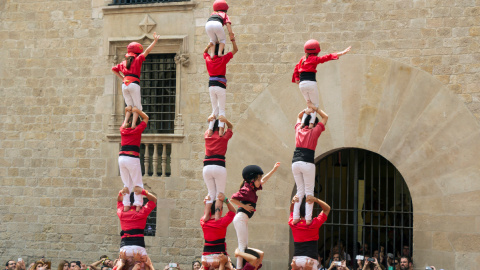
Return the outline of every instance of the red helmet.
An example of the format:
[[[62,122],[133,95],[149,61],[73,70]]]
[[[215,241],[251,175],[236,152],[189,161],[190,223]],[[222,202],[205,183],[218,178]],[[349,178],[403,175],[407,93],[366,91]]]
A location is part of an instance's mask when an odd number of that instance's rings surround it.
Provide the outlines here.
[[[128,53],[132,53],[139,54],[143,52],[143,46],[140,44],[136,42],[131,42],[127,47],[127,51]]]
[[[213,10],[216,11],[227,11],[229,7],[226,1],[224,0],[215,0],[215,2],[213,4]]]
[[[308,53],[313,54],[318,53],[321,51],[319,42],[316,40],[312,39],[310,40],[309,40],[305,43],[304,48],[305,53]]]

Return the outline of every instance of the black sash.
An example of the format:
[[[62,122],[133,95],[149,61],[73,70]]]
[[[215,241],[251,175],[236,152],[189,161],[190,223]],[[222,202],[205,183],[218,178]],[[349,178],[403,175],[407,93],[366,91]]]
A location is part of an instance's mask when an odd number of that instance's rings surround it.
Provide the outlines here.
[[[121,151],[134,151],[138,153],[140,152],[140,147],[135,145],[123,145],[125,146],[121,146]]]
[[[125,234],[134,235],[144,234],[144,229],[134,229],[130,230],[124,231],[122,230],[120,233],[121,236],[124,236]]]
[[[145,243],[143,235],[142,237],[130,237],[122,238],[121,240],[120,247],[136,245],[136,246],[140,246],[145,248]]]
[[[314,240],[316,241],[298,242],[294,242],[294,255],[292,256],[306,256],[316,260],[318,259],[318,241]]]
[[[316,73],[314,72],[301,72],[300,75],[300,81],[316,81]]]
[[[250,212],[241,207],[239,207],[237,211],[238,214],[238,212],[242,212],[244,213],[250,218],[254,215],[254,211]],[[246,205],[250,204],[255,210],[256,208],[256,203],[249,202],[247,201],[240,201],[241,203]]]
[[[221,23],[223,27],[224,24],[223,21],[224,21],[222,17],[220,15],[216,14],[212,15],[207,21],[217,21]]]
[[[217,165],[222,167],[226,167],[225,164],[225,156],[221,155],[215,155],[209,156],[205,155],[204,166],[213,165]],[[224,159],[222,160],[208,160],[206,159]]]
[[[310,149],[297,147],[296,148],[292,159],[292,163],[299,161],[302,161],[310,163],[314,163],[314,159],[315,151]]]
[[[216,240],[212,241],[209,241],[205,240],[205,243],[203,252],[214,253],[226,253],[225,244],[225,238]],[[211,245],[206,245],[209,244]]]

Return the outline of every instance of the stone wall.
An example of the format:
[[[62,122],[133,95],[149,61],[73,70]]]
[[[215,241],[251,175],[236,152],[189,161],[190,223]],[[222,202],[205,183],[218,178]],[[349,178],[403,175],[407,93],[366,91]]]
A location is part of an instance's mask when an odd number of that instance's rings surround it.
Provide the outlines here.
[[[90,261],[105,253],[111,256],[117,251],[119,226],[115,212],[115,197],[121,185],[115,166],[118,145],[106,139],[112,108],[107,101],[111,100],[114,81],[110,72],[111,60],[108,49],[108,40],[119,29],[125,33],[136,33],[138,26],[126,24],[127,19],[110,24],[104,12],[109,0],[71,0],[67,1],[8,0],[0,2],[0,86],[4,96],[0,101],[0,113],[4,119],[0,124],[0,193],[4,199],[0,201],[0,260],[20,257],[31,260],[45,255],[56,263],[59,259]],[[397,61],[429,73],[461,100],[476,119],[473,131],[478,133],[480,118],[479,64],[480,6],[475,0],[449,1],[434,0],[399,1],[231,0],[229,13],[240,50],[228,66],[227,116],[235,125],[256,116],[248,109],[265,89],[288,87],[295,91],[291,96],[295,103],[282,102],[280,108],[298,112],[304,105],[294,84],[287,86],[294,66],[302,55],[304,42],[311,38],[319,39],[323,53],[339,51],[352,44],[352,54],[376,56]],[[172,20],[162,21],[165,11],[152,12],[158,23],[153,30],[161,35],[188,34],[190,65],[183,69],[181,107],[185,130],[183,144],[174,146],[175,176],[163,179],[145,179],[145,183],[156,193],[162,206],[158,214],[159,231],[156,237],[147,239],[150,253],[158,268],[170,261],[178,261],[186,267],[201,251],[202,235],[198,222],[202,210],[201,201],[206,192],[201,173],[204,149],[202,136],[210,109],[206,71],[202,54],[207,42],[204,25],[211,11],[211,1],[196,1],[191,11],[171,11]],[[272,190],[266,190],[250,229],[253,247],[266,248],[271,254],[287,254],[288,228],[283,222],[284,208],[292,191],[292,179],[287,159],[272,181]],[[478,262],[479,252],[473,245],[470,252],[461,248],[466,239],[478,239],[479,221],[468,212],[471,235],[455,237],[455,227],[434,232],[432,226],[415,238],[415,248],[419,247],[427,257],[429,250],[444,250],[459,269],[466,269],[464,262]],[[255,152],[249,160],[247,153],[229,173],[228,194],[236,189],[241,179],[237,167],[257,162],[266,168],[273,166],[277,156]],[[244,137],[232,139],[233,150],[241,142],[255,146],[271,133],[268,124],[244,127]],[[286,259],[266,257],[266,269],[284,267]],[[256,226],[267,224],[267,219],[275,219],[274,229],[262,234]],[[282,134],[288,132],[295,115],[283,117]],[[337,73],[341,77],[364,70],[346,66]],[[230,253],[237,242],[232,225],[228,233]],[[278,104],[267,100],[264,108],[274,113]],[[474,208],[480,200],[473,192],[469,197]],[[291,134],[285,134],[284,143],[291,147]],[[229,151],[227,159],[234,163],[236,155]],[[452,203],[461,203],[460,198],[450,194]],[[185,28],[171,27],[189,21]],[[466,171],[475,176],[477,166]],[[284,92],[282,98],[289,101],[289,92]],[[420,224],[429,223],[432,218],[428,216]],[[327,63],[323,69],[338,65]],[[346,57],[340,60],[343,64],[351,58]],[[378,100],[374,94],[366,99]],[[271,207],[277,209],[273,213],[267,211]],[[421,208],[424,214],[432,209]],[[465,176],[463,184],[471,179]]]

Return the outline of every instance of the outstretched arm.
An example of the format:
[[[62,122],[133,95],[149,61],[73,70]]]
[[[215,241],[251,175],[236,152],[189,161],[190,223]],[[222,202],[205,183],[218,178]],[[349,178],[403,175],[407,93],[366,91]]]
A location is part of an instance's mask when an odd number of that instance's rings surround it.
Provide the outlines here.
[[[145,189],[142,191],[142,195],[143,195],[150,201],[154,202],[156,205],[157,201],[157,198],[152,194],[146,190]]]
[[[147,56],[151,51],[157,42],[160,36],[155,33],[157,32],[154,32],[153,36],[154,40],[150,45],[143,53],[146,58]]]
[[[234,38],[232,38],[231,41],[232,41],[233,49],[232,54],[234,55],[238,52],[238,48],[236,42]]]
[[[350,45],[349,47],[344,50],[340,52],[337,52],[337,56],[341,56],[344,55],[350,51],[351,47]]]
[[[272,170],[264,176],[263,177],[261,180],[261,183],[262,185],[265,184],[268,180],[278,168],[280,166],[280,162],[276,162]]]
[[[319,204],[323,211],[322,211],[327,217],[329,213],[331,208],[330,207],[328,204],[321,200],[313,196],[309,195],[308,197],[307,195],[307,203],[314,202],[318,204]]]

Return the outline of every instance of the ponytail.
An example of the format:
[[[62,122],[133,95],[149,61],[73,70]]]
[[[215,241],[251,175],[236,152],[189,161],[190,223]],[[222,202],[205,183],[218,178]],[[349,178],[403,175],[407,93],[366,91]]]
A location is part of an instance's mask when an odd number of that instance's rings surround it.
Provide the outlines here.
[[[308,53],[306,53],[303,59],[302,64],[303,66],[304,63],[308,58],[310,54]]]
[[[240,189],[243,187],[246,181],[244,180],[243,180],[239,188]]]
[[[130,69],[132,63],[135,58],[132,56],[130,56],[126,58],[126,68],[129,69]]]

